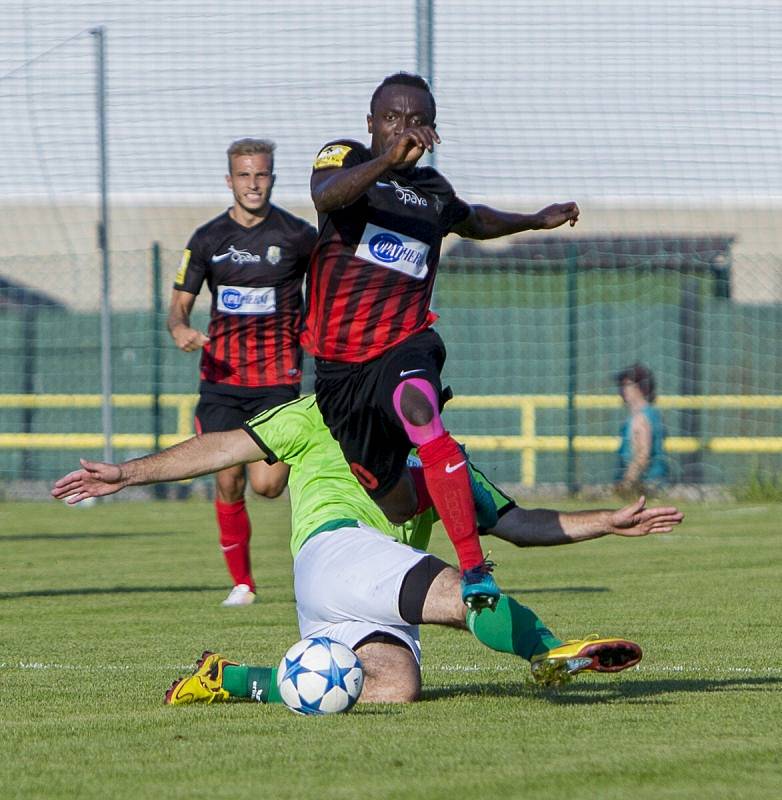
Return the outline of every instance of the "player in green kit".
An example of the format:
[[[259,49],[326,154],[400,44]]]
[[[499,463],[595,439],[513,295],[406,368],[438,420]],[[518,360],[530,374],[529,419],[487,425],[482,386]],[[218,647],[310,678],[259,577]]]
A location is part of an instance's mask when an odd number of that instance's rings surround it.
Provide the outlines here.
[[[364,702],[410,702],[421,693],[419,624],[437,624],[469,629],[485,646],[528,659],[534,679],[545,686],[561,683],[580,670],[615,672],[636,664],[642,656],[639,646],[624,639],[588,639],[562,643],[531,610],[504,594],[494,611],[467,610],[462,602],[459,572],[423,550],[428,544],[434,514],[430,509],[404,525],[392,525],[356,481],[324,423],[313,397],[305,397],[257,415],[238,430],[201,435],[159,453],[117,464],[82,461],[82,468],[56,481],[52,494],[71,503],[120,491],[123,487],[193,477],[254,460],[282,461],[291,467],[289,482],[292,514],[291,551],[294,557],[294,584],[301,637],[328,636],[356,650],[365,669]],[[167,703],[211,702],[246,696],[265,702],[278,700],[274,668],[240,666],[217,654],[206,652],[192,675],[175,682],[166,695]],[[682,518],[675,509],[644,509],[641,501],[618,512],[581,512],[571,541],[610,533],[638,535],[669,530]],[[487,482],[481,494],[481,515],[500,536],[520,544],[559,543],[571,526],[565,515],[540,517],[540,528],[549,538],[531,535],[529,543],[510,521],[523,510]]]

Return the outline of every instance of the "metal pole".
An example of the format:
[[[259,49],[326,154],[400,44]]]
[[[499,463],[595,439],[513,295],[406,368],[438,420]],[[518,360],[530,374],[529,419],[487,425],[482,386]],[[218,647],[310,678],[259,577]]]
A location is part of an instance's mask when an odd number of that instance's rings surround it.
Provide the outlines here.
[[[152,382],[153,408],[152,407],[153,421],[154,449],[158,452],[161,448],[160,441],[162,434],[162,411],[160,401],[162,378],[162,310],[161,247],[159,242],[153,242],[152,249],[152,363],[153,367]],[[162,484],[156,484],[154,488],[154,496],[158,499],[164,499],[167,493],[166,486]]]
[[[416,56],[417,72],[426,79],[433,92],[434,88],[434,0],[416,0]],[[432,153],[427,155],[429,162],[432,166],[436,166],[436,150]]]
[[[577,323],[578,319],[577,302],[577,283],[578,251],[576,246],[572,244],[568,247],[567,262],[567,302],[568,314],[567,321],[568,355],[567,421],[567,486],[569,494],[574,494],[577,490],[576,477],[576,456],[574,444],[574,440],[576,433],[576,420],[575,397],[577,389],[577,358],[578,354],[577,339]]]
[[[113,431],[111,362],[111,301],[108,194],[108,167],[106,101],[106,36],[105,27],[100,26],[90,30],[91,35],[95,37],[97,118],[99,159],[99,186],[100,204],[98,228],[98,245],[102,255],[101,292],[101,376],[102,398],[102,424],[104,439],[103,456],[105,461],[113,462],[112,435]]]

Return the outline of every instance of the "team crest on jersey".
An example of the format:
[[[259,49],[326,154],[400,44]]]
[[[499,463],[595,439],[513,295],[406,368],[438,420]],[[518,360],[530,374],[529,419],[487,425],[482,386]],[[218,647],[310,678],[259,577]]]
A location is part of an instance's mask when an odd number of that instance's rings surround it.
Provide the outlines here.
[[[317,155],[313,165],[313,170],[328,168],[341,167],[346,157],[352,148],[346,145],[329,145],[323,148]]]
[[[266,255],[266,261],[272,265],[275,266],[280,262],[281,258],[281,247],[274,245],[272,245],[267,248]]]
[[[175,283],[179,284],[184,282],[185,276],[189,263],[191,255],[191,250],[185,249],[182,256],[178,270],[175,277]]]

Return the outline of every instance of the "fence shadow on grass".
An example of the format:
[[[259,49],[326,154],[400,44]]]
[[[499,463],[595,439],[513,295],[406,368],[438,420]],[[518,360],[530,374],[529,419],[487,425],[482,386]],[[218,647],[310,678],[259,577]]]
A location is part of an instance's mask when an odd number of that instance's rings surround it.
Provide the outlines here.
[[[782,678],[771,676],[749,676],[725,678],[687,678],[621,681],[617,679],[608,683],[573,683],[556,689],[539,687],[526,680],[513,684],[468,684],[423,689],[421,699],[427,701],[450,699],[461,696],[520,698],[549,702],[556,705],[593,705],[620,702],[637,704],[646,702],[659,704],[661,698],[681,693],[712,693],[726,691],[765,691],[782,687]]]
[[[83,587],[67,589],[45,589],[15,592],[0,592],[0,601],[24,598],[37,598],[80,596],[130,594],[207,592],[224,591],[225,585],[206,586],[201,584],[189,586],[126,586],[104,587]]]
[[[596,593],[603,593],[612,591],[609,587],[601,586],[573,586],[528,588],[522,587],[506,587],[502,586],[502,591],[507,594],[527,595],[536,594],[559,593],[567,594]]]
[[[642,680],[618,681],[604,684],[590,683],[578,684],[574,683],[562,689],[546,691],[546,696],[552,703],[560,705],[584,705],[618,701],[637,703],[651,702],[658,703],[667,696],[683,693],[715,693],[727,691],[765,691],[782,687],[782,677],[750,675],[721,678],[673,678]]]
[[[180,533],[175,531],[154,531],[140,532],[88,532],[66,533],[29,533],[4,535],[0,536],[0,546],[7,542],[34,541],[56,541],[104,539],[124,539],[129,538],[174,536]]]

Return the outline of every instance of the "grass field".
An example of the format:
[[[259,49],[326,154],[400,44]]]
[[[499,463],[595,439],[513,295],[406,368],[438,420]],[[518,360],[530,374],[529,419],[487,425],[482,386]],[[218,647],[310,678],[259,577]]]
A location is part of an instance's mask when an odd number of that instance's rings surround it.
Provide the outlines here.
[[[360,706],[350,714],[324,718],[299,718],[282,707],[248,703],[170,708],[162,705],[164,691],[207,647],[248,663],[275,664],[297,636],[287,544],[287,500],[252,502],[255,566],[262,602],[246,609],[222,609],[219,604],[229,589],[217,547],[212,507],[205,503],[107,503],[84,509],[49,503],[0,503],[0,721],[3,733],[2,798],[230,798],[495,800],[502,798],[746,798],[782,796],[782,663],[779,646],[782,546],[782,505],[692,505],[678,533],[635,541],[612,538],[570,547],[520,551],[502,543],[491,544],[501,586],[534,609],[564,638],[595,632],[624,635],[642,643],[646,656],[638,668],[616,676],[583,676],[559,691],[542,691],[532,685],[526,663],[485,649],[467,633],[434,628],[423,631],[425,699],[411,707]],[[436,551],[448,558],[444,536],[438,534]]]

